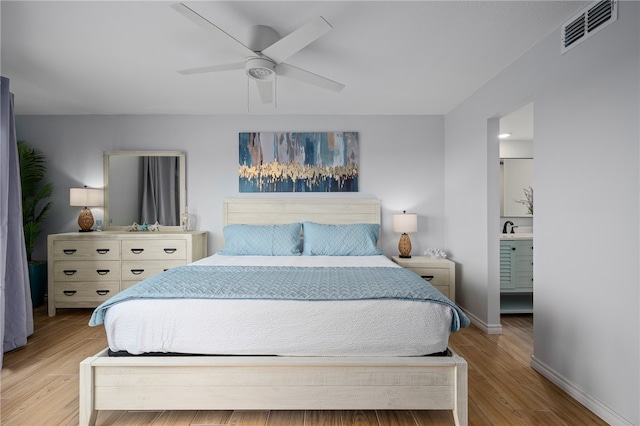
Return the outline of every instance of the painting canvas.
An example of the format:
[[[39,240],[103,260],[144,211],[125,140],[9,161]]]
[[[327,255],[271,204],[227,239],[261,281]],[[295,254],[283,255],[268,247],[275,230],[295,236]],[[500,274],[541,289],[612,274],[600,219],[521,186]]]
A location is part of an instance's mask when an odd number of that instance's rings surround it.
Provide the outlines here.
[[[248,132],[239,134],[239,192],[358,192],[359,143],[357,132]]]

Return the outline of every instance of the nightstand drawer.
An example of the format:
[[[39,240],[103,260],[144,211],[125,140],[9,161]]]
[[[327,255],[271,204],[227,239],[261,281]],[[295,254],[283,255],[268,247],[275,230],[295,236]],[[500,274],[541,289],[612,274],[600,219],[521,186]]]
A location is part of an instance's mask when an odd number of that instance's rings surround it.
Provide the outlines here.
[[[81,283],[77,282],[69,283],[55,283],[55,302],[57,307],[97,307],[98,305],[119,292],[119,281],[109,281],[98,283]]]
[[[116,281],[120,279],[120,261],[60,261],[55,263],[54,268],[54,279],[56,282],[99,281]]]
[[[432,258],[424,256],[414,256],[410,258],[401,258],[397,256],[392,256],[392,261],[404,268],[412,271],[427,281],[450,300],[455,303],[455,263],[446,259],[436,258]]]
[[[436,287],[441,286],[449,286],[450,280],[450,273],[449,269],[427,268],[421,268],[411,267],[410,269],[434,286]]]
[[[120,242],[116,240],[92,241],[69,241],[59,240],[53,242],[53,255],[55,260],[119,260],[120,258]]]
[[[185,240],[169,239],[159,239],[155,240],[130,240],[122,240],[122,260],[158,260],[187,259],[186,249],[187,245]]]
[[[122,261],[122,270],[121,275],[123,281],[140,281],[142,280],[158,274],[176,266],[181,266],[187,263],[183,260],[160,260],[156,261]]]

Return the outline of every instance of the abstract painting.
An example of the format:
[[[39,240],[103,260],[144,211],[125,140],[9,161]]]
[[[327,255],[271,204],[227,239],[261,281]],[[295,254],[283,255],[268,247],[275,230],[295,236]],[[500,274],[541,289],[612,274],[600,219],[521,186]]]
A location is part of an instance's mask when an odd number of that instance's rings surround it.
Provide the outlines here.
[[[357,132],[248,132],[239,134],[239,192],[358,192],[359,143]]]

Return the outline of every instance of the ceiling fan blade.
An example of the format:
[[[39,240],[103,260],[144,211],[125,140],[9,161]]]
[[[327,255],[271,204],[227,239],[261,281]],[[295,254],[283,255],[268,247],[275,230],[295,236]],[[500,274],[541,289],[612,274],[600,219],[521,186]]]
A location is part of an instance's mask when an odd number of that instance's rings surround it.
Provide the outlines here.
[[[281,62],[276,68],[276,72],[278,76],[287,77],[323,88],[337,92],[340,92],[345,86],[345,85],[310,72]]]
[[[259,95],[261,100],[263,104],[269,104],[273,103],[274,95],[273,97],[274,80],[255,80],[257,85]]]
[[[261,53],[273,60],[277,64],[282,62],[327,32],[333,27],[321,16],[306,24],[264,49]]]
[[[237,70],[245,68],[245,64],[242,62],[238,63],[226,64],[219,65],[207,66],[188,69],[177,71],[180,73],[186,75],[205,73],[222,71]]]
[[[256,56],[256,53],[239,41],[214,24],[209,21],[182,3],[176,3],[171,5],[172,8],[199,26],[228,44],[229,46],[233,48],[244,57],[251,57]]]

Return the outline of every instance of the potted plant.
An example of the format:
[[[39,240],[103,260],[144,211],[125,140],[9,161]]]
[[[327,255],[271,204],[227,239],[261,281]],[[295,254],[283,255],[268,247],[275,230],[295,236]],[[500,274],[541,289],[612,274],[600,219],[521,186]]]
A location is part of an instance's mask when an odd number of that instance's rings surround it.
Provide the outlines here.
[[[530,185],[528,188],[524,188],[523,191],[524,191],[525,199],[519,200],[515,200],[516,202],[521,204],[525,206],[527,209],[527,214],[532,215],[533,215],[533,189]]]
[[[31,146],[25,140],[19,140],[18,149],[22,197],[22,205],[23,225],[27,259],[29,267],[29,273],[33,307],[37,307],[43,303],[47,284],[47,268],[46,261],[36,261],[31,258],[42,229],[42,224],[52,204],[50,201],[42,204],[53,193],[53,183],[42,183],[46,172],[46,158],[41,150]]]

